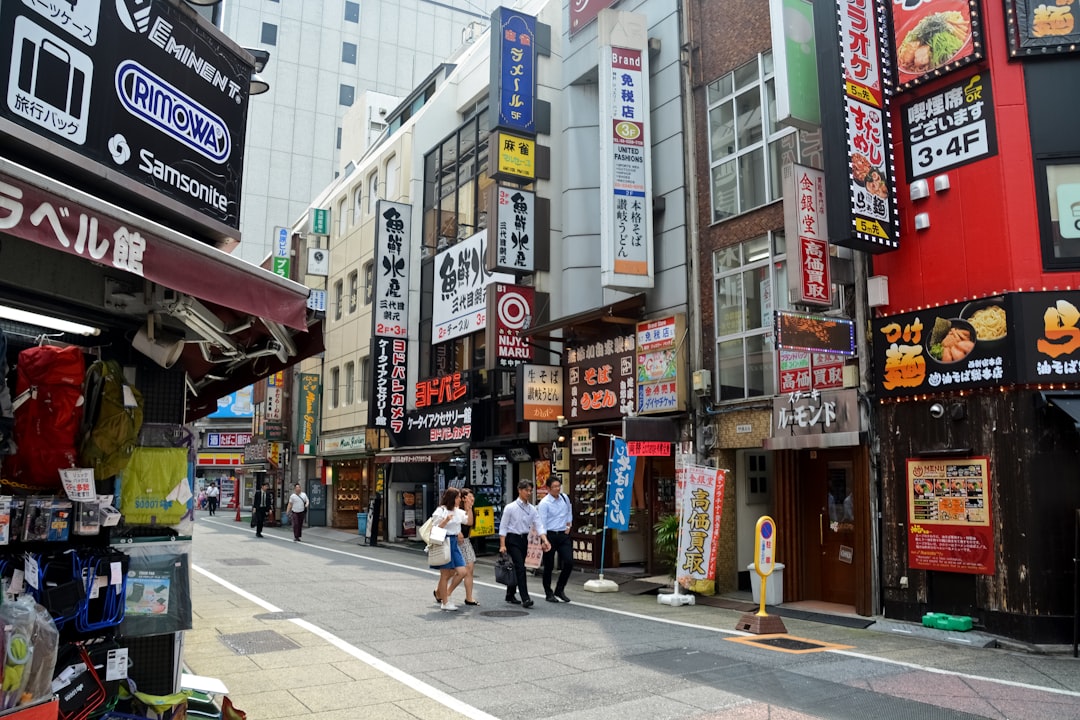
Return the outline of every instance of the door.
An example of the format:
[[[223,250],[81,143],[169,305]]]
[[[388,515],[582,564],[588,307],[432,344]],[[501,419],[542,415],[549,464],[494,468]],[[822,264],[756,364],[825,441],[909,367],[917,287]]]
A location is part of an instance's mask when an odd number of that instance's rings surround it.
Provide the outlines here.
[[[326,526],[327,522],[327,508],[325,487],[320,479],[316,478],[307,479],[307,485],[306,492],[309,502],[307,519],[309,527]]]
[[[804,565],[805,599],[855,606],[855,568],[854,564],[855,530],[853,498],[854,484],[853,464],[839,453],[819,450],[802,453],[800,473],[802,516],[802,548],[801,559]]]

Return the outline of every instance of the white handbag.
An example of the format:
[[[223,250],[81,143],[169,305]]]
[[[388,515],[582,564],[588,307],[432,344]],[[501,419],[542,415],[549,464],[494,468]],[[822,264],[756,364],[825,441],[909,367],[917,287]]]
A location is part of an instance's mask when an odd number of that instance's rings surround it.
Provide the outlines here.
[[[447,532],[445,528],[433,524],[430,529],[428,540],[429,544],[443,543],[447,536]]]

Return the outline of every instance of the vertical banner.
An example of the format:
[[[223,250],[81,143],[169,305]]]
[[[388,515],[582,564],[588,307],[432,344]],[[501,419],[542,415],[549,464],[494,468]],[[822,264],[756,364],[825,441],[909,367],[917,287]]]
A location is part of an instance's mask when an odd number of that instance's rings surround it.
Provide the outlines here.
[[[785,229],[787,257],[797,259],[797,266],[792,268],[789,262],[788,287],[790,300],[797,304],[829,307],[833,304],[829,260],[829,248],[825,201],[825,173],[796,163],[783,168]]]
[[[494,472],[493,451],[489,449],[470,449],[470,484],[473,486],[489,486],[493,484]]]
[[[274,248],[274,254],[272,260],[272,272],[287,279],[290,278],[291,266],[289,232],[287,228],[281,227],[275,227]]]
[[[676,471],[677,488],[681,490],[681,496],[676,498],[680,521],[678,553],[676,563],[676,582],[685,589],[708,594],[715,592],[716,560],[726,478],[726,471],[697,465],[680,465]]]
[[[813,21],[813,4],[808,0],[770,0],[769,4],[776,87],[776,114],[778,123],[810,131],[815,131],[821,122],[820,114],[818,73],[816,65],[816,46]]]
[[[498,110],[489,114],[492,124],[489,129],[503,128],[535,135],[536,129],[534,113],[536,100],[536,63],[537,53],[535,45],[537,18],[500,6],[491,15],[491,53],[489,93],[489,106]]]
[[[495,186],[493,204],[495,208],[495,241],[489,244],[487,263],[489,269],[501,272],[527,274],[533,272],[535,267],[535,213],[536,199],[534,193],[509,187]]]
[[[629,454],[626,441],[620,438],[612,439],[611,461],[609,468],[607,494],[605,506],[605,524],[607,528],[623,531],[628,531],[631,509],[632,491],[637,459]]]
[[[298,415],[299,419],[296,442],[297,454],[301,456],[315,456],[318,443],[320,400],[320,375],[312,373],[300,373],[299,381]]]
[[[487,365],[489,369],[500,367],[509,368],[531,361],[534,356],[533,346],[527,343],[521,335],[521,331],[527,329],[531,324],[534,312],[535,291],[532,287],[495,283],[488,288],[487,297],[487,314],[489,318],[494,318],[494,322],[488,322],[486,336],[487,353],[486,353]]]
[[[387,430],[392,440],[404,431],[407,395],[408,340],[398,339],[376,337],[371,340],[372,389],[372,398],[368,403],[368,427]]]
[[[652,288],[654,283],[651,176],[651,143],[649,127],[648,57],[644,17],[629,13],[604,13],[601,25],[602,34],[599,65],[601,160],[601,282],[604,287],[627,289]],[[609,36],[619,34],[621,42],[632,41],[637,47],[613,47]],[[608,28],[608,17],[619,21]]]
[[[408,301],[410,285],[410,249],[411,205],[378,200],[376,205],[375,260],[373,299],[373,335],[377,337],[408,338]]]

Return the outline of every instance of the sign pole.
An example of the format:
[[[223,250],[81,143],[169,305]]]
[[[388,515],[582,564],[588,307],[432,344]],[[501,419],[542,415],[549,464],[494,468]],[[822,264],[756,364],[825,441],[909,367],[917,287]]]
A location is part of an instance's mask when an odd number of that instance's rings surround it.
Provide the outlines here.
[[[759,609],[757,613],[743,613],[735,628],[755,634],[782,634],[787,632],[782,620],[777,616],[769,616],[765,610],[767,581],[775,568],[776,532],[775,520],[768,516],[761,516],[757,522],[755,536],[754,570],[760,578],[760,588]]]
[[[607,435],[609,442],[609,452],[607,468],[608,475],[607,486],[605,490],[605,504],[603,518],[600,566],[600,570],[598,579],[586,581],[583,589],[590,592],[618,592],[618,583],[604,578],[604,565],[606,549],[607,525],[607,496],[610,491],[611,471],[614,454],[614,441],[617,437],[613,435]],[[606,435],[601,433],[597,435]]]

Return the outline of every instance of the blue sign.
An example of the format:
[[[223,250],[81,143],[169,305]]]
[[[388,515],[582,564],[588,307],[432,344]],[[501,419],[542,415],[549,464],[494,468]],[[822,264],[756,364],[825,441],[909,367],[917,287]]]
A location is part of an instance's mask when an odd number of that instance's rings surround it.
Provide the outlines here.
[[[492,80],[497,89],[493,88],[493,96],[499,111],[494,126],[531,134],[536,134],[534,111],[536,95],[536,17],[499,7],[493,14],[492,57],[497,64],[492,67]]]
[[[629,521],[631,509],[632,489],[636,467],[636,457],[629,455],[627,443],[622,439],[613,439],[608,481],[607,496],[605,507],[605,527],[625,531],[629,529]]]
[[[214,418],[250,418],[254,416],[253,393],[253,387],[249,386],[229,395],[219,398],[217,402],[218,409],[207,417]]]

